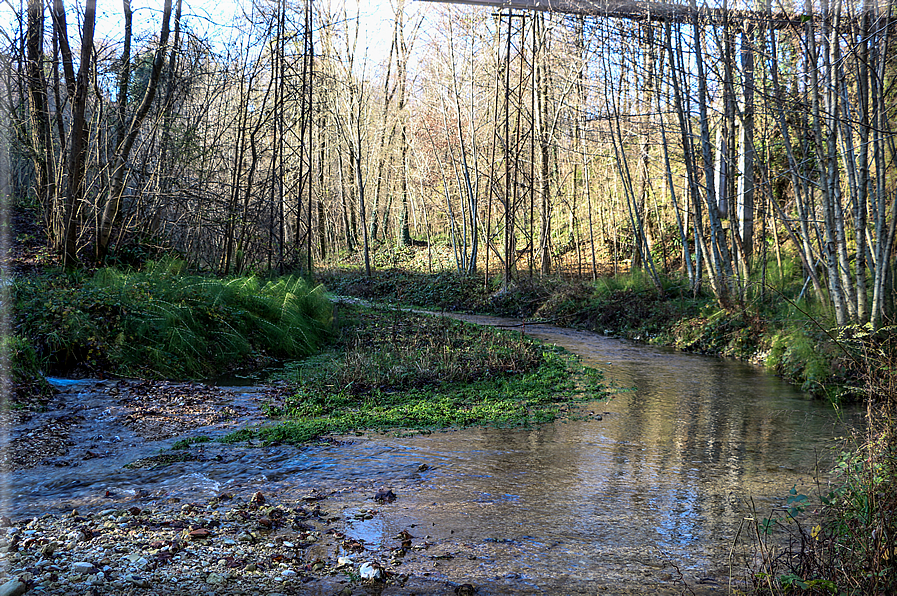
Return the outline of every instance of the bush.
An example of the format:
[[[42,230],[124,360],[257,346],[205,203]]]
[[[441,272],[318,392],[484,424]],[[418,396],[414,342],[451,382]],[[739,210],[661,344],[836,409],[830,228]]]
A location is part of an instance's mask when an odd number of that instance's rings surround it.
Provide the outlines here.
[[[810,336],[804,329],[786,329],[777,332],[773,335],[769,354],[767,358],[767,365],[790,381],[800,384],[803,391],[811,393],[820,393],[823,389],[823,384],[830,380],[831,373],[830,358],[826,351],[819,349],[823,342]]]
[[[42,375],[36,353],[28,341],[19,336],[13,335],[0,337],[0,352],[4,357],[0,358],[0,362],[5,370],[0,370],[0,375],[11,383],[11,397],[13,402],[20,404],[31,404],[35,401],[40,402],[51,396],[55,391]]]

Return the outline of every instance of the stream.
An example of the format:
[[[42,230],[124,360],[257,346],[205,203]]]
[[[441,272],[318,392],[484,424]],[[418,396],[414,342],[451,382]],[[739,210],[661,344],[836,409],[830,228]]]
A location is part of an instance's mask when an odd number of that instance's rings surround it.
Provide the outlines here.
[[[346,520],[346,533],[372,546],[384,545],[405,528],[444,546],[443,555],[409,562],[407,572],[430,577],[467,577],[483,593],[629,593],[682,588],[676,580],[684,581],[697,593],[722,593],[727,589],[728,557],[743,519],[754,510],[762,518],[781,505],[791,489],[815,496],[817,477],[824,491],[837,439],[861,421],[861,412],[842,412],[840,421],[830,406],[811,399],[756,366],[637,344],[599,334],[527,323],[526,333],[580,355],[584,364],[601,369],[614,389],[610,399],[583,405],[599,416],[523,429],[464,429],[405,437],[371,434],[305,447],[232,447],[209,443],[188,450],[192,458],[163,467],[123,468],[126,463],[160,454],[175,438],[155,440],[128,430],[110,405],[109,395],[119,390],[114,382],[53,380],[61,391],[60,405],[77,413],[80,421],[71,428],[72,449],[67,463],[58,461],[9,474],[5,491],[11,516],[22,516],[81,508],[106,507],[112,502],[207,499],[223,491],[255,490],[300,495],[311,489],[327,488],[345,513],[371,506],[370,496],[380,487],[391,487],[398,500],[382,506],[372,519]],[[182,436],[218,436],[242,425],[262,423],[264,394],[255,387],[227,388],[220,398],[235,407],[229,421],[192,429]],[[518,326],[514,321],[478,316],[455,317],[480,324]]]

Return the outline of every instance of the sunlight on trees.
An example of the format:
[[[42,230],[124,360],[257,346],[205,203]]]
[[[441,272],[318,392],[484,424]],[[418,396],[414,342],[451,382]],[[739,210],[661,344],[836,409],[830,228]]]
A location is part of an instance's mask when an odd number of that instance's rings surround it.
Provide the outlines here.
[[[7,35],[3,58],[4,114],[12,124],[8,150],[11,195],[38,207],[50,246],[66,263],[129,262],[158,247],[177,251],[199,266],[216,272],[303,271],[358,255],[368,275],[375,271],[377,247],[427,244],[431,268],[434,251],[445,252],[456,270],[501,278],[505,289],[522,275],[562,274],[597,277],[599,270],[644,269],[661,289],[660,274],[680,271],[696,290],[708,286],[723,307],[734,307],[782,282],[767,275],[791,258],[802,263],[805,292],[828,308],[835,323],[880,326],[894,310],[895,175],[893,22],[887,10],[873,3],[808,5],[790,14],[773,7],[729,11],[694,5],[660,5],[646,15],[634,3],[591,15],[597,4],[570,4],[568,14],[515,9],[434,4],[411,11],[406,0],[392,2],[387,48],[366,49],[360,42],[359,4],[271,0],[248,3],[229,34],[215,38],[183,11],[180,1],[164,3],[153,36],[134,36],[129,2],[125,1],[120,33],[94,43],[95,4],[88,0],[73,31],[65,3],[30,0]]]

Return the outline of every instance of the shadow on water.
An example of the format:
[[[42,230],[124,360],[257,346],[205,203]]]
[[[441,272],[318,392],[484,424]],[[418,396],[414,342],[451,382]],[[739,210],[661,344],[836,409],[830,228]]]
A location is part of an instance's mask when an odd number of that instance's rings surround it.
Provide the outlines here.
[[[202,457],[157,470],[127,470],[115,465],[27,471],[13,475],[12,491],[20,513],[102,504],[103,491],[159,497],[209,497],[222,490],[260,486],[290,494],[321,487],[346,491],[346,511],[372,505],[348,496],[351,491],[369,496],[375,487],[392,486],[399,497],[395,503],[379,506],[380,514],[369,520],[347,521],[347,533],[374,546],[391,544],[396,533],[409,528],[420,538],[451,542],[454,550],[446,553],[454,571],[499,593],[523,585],[534,591],[594,592],[608,586],[638,584],[639,578],[666,574],[671,561],[693,581],[719,589],[731,540],[752,502],[762,515],[781,502],[791,487],[814,495],[816,478],[825,483],[837,437],[860,418],[838,420],[829,406],[807,398],[777,378],[749,365],[634,344],[592,333],[528,324],[526,332],[579,354],[585,364],[601,369],[618,390],[610,401],[585,405],[604,419],[570,420],[530,429],[465,429],[404,438],[385,436],[352,437],[347,443],[294,448],[279,446],[265,448],[205,446]],[[440,560],[430,558],[411,563],[402,572],[440,576]],[[458,317],[484,324],[512,324],[492,317]],[[134,448],[159,452],[159,442]]]

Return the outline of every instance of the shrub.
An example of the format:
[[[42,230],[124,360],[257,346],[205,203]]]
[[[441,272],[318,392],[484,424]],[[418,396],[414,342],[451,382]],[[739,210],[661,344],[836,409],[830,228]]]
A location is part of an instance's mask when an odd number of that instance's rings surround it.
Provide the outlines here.
[[[799,329],[786,329],[775,333],[772,338],[770,351],[767,360],[767,365],[790,381],[801,384],[801,390],[812,393],[819,393],[831,373],[830,358],[825,351],[818,349],[822,342],[809,336],[805,330]]]

